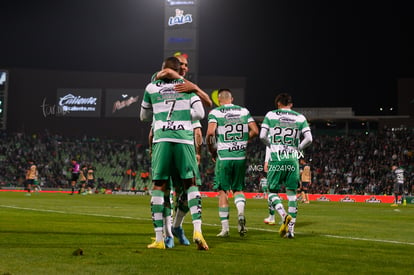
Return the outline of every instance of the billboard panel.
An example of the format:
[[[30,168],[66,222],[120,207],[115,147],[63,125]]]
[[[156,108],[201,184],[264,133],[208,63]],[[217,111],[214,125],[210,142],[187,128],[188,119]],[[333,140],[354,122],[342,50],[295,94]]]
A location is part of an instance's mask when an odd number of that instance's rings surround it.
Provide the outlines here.
[[[197,34],[198,30],[198,21],[199,21],[197,9],[198,4],[196,0],[184,1],[166,0],[165,5],[164,46],[164,58],[178,52],[190,54],[189,55],[188,63],[189,61],[190,74],[185,77],[191,81],[197,82],[198,76],[198,38]]]
[[[91,89],[69,88],[57,88],[57,106],[64,112],[66,117],[100,117],[101,113],[102,89]]]
[[[105,117],[132,117],[139,118],[140,105],[143,97],[144,91],[143,89],[106,89],[105,94]]]
[[[197,48],[197,44],[196,37],[193,30],[189,29],[176,29],[178,30],[174,30],[168,31],[167,35],[165,35],[164,39],[164,49],[167,50],[177,51],[178,48],[181,51],[188,50],[192,50]]]
[[[197,5],[196,1],[173,1],[167,0],[165,7],[165,17],[166,27],[169,29],[192,28],[197,28],[197,22],[198,20],[197,15]]]

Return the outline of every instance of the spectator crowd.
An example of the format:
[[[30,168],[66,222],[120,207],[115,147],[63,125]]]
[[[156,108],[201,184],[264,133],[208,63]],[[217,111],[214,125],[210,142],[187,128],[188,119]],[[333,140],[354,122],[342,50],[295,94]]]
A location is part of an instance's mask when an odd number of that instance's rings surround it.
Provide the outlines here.
[[[314,136],[313,144],[304,152],[305,159],[310,163],[312,171],[312,182],[309,188],[309,193],[318,194],[368,194],[373,195],[392,194],[393,182],[391,172],[391,165],[401,165],[406,171],[406,193],[413,194],[414,166],[414,131],[410,129],[385,129],[382,131],[368,134],[364,133],[342,136],[332,135]],[[0,188],[15,187],[22,187],[29,159],[33,159],[38,167],[42,188],[69,188],[69,173],[70,161],[73,157],[82,163],[90,163],[111,169],[115,175],[124,175],[125,171],[132,170],[140,174],[149,172],[151,167],[150,157],[148,153],[148,144],[140,144],[130,139],[117,140],[93,137],[72,138],[46,132],[34,134],[13,133],[1,132],[0,137]],[[264,160],[265,148],[257,137],[249,143],[247,149],[248,163],[246,171],[246,192],[261,192],[260,179],[265,175],[262,168]],[[211,160],[204,143],[200,167],[200,172],[202,176],[202,191],[212,191],[214,179],[214,164]],[[97,171],[99,188],[120,189],[121,183],[99,177],[99,168]]]

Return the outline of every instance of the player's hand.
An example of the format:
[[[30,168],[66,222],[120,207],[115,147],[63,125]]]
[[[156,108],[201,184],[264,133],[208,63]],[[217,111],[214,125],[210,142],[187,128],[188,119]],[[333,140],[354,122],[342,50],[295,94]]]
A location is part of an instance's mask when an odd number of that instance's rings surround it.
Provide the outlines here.
[[[191,92],[197,89],[196,85],[190,81],[186,80],[183,83],[177,84],[174,87],[174,89],[178,92]]]
[[[215,163],[217,158],[217,152],[213,152],[215,153],[211,153],[211,157],[213,162]]]

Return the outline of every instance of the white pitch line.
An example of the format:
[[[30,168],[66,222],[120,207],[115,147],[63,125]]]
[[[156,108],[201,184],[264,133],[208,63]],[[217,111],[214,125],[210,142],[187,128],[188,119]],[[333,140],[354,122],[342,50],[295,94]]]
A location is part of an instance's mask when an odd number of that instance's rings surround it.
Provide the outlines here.
[[[146,220],[150,221],[153,219],[147,218],[139,218],[127,216],[119,216],[102,214],[86,213],[81,213],[62,211],[57,210],[41,209],[21,207],[6,205],[0,205],[0,207],[7,208],[32,211],[45,212],[65,214],[81,215],[101,217],[118,218],[125,219],[142,220]],[[373,239],[353,237],[338,236],[334,235],[323,234],[319,235],[330,238],[346,239],[358,241],[366,241],[397,244],[408,245],[414,245],[414,243],[397,241],[389,240]],[[268,232],[277,232],[274,230],[248,227],[249,230],[263,231]],[[214,224],[203,223],[203,226],[220,227],[222,225]],[[236,226],[231,226],[229,227],[236,228]],[[299,234],[296,231],[295,234]]]
[[[55,210],[43,209],[30,208],[13,206],[4,205],[0,205],[0,207],[16,209],[23,210],[35,211],[42,212],[58,213],[63,214],[82,215],[91,216],[103,217],[118,218],[128,219],[143,220],[152,220],[150,219],[142,218],[138,218],[126,216],[120,216],[101,214],[87,213],[83,213],[71,212]]]
[[[337,236],[333,235],[321,235],[324,236],[332,238],[346,239],[355,240],[368,241],[379,242],[388,243],[399,244],[410,245],[414,245],[414,243],[406,242],[395,241],[389,240],[371,239],[364,238],[352,237]]]

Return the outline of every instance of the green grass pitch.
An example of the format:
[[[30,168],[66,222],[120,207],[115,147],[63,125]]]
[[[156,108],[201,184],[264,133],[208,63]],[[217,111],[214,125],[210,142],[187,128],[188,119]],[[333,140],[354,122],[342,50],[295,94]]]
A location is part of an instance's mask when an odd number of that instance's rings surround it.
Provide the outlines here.
[[[248,199],[246,207],[247,235],[242,238],[237,231],[237,217],[233,199],[230,200],[230,238],[215,237],[220,230],[217,198],[203,198],[203,234],[210,248],[208,251],[198,251],[195,245],[181,246],[176,239],[175,248],[163,250],[146,249],[154,235],[150,210],[150,197],[137,195],[113,195],[95,194],[86,196],[63,193],[47,193],[33,194],[29,197],[21,192],[0,192],[0,275],[37,274],[281,274],[414,274],[414,205],[392,207],[388,204],[329,202],[313,201],[309,204],[299,204],[295,239],[282,239],[277,233],[279,226],[270,226],[263,223],[263,219],[268,215],[266,199]],[[192,227],[190,215],[185,218],[184,228],[188,239],[192,239]],[[84,255],[73,255],[77,249],[82,249]]]

